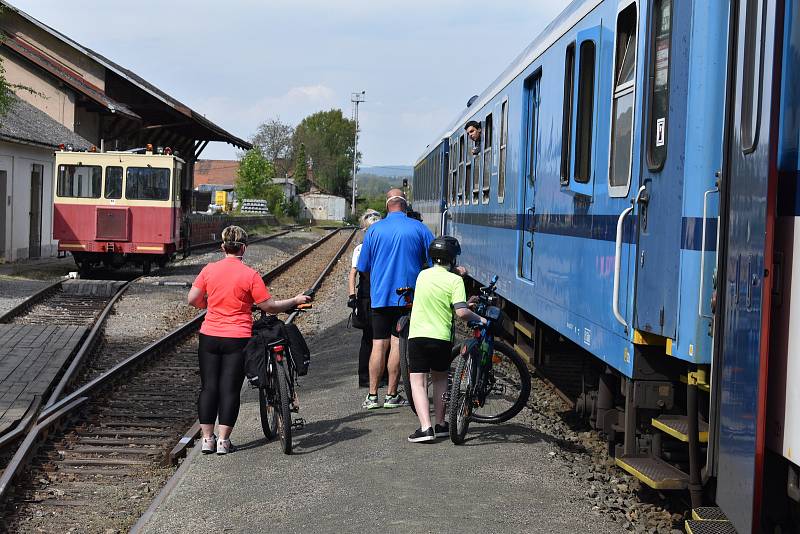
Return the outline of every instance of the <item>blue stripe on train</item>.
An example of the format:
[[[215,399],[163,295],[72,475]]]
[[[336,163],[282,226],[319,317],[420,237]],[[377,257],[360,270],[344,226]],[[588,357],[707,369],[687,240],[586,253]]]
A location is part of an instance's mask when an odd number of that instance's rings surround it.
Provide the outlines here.
[[[516,230],[525,226],[529,230],[531,225],[536,233],[540,233],[615,242],[618,215],[558,214],[535,215],[527,220],[525,214],[452,212],[454,223]],[[703,217],[682,217],[681,249],[701,251]],[[706,251],[716,251],[717,218],[709,218],[706,230]],[[627,224],[623,236],[623,242],[633,244],[639,216],[632,216],[631,220],[633,224]],[[651,220],[648,224],[657,224],[659,222]]]

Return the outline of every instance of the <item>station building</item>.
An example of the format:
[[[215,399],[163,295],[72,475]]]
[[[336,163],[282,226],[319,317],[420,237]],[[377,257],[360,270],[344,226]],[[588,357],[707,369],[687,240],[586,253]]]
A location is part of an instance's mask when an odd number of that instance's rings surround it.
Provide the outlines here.
[[[5,209],[0,211],[0,262],[55,254],[56,247],[52,240],[52,185],[55,173],[53,152],[61,143],[83,148],[93,145],[102,150],[125,150],[152,145],[172,148],[186,163],[182,180],[183,199],[189,206],[193,184],[194,164],[209,142],[225,142],[245,150],[250,148],[250,143],[233,135],[136,74],[21,11],[4,0],[0,0],[0,55],[8,82],[28,88],[16,91],[18,99],[8,114],[0,119],[0,200]]]

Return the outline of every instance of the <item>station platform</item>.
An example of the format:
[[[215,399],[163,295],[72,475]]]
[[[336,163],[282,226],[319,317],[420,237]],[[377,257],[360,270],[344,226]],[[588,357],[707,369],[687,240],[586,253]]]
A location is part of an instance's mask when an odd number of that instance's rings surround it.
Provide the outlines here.
[[[176,485],[138,531],[153,534],[188,532],[447,532],[622,532],[622,526],[593,511],[580,480],[570,477],[567,466],[551,459],[559,444],[516,419],[500,425],[471,425],[465,445],[455,446],[446,438],[430,444],[412,444],[405,439],[419,424],[409,408],[362,410],[360,405],[367,390],[357,388],[356,364],[360,330],[348,329],[343,321],[309,339],[313,359],[308,377],[301,378],[300,413],[307,425],[294,433],[294,455],[283,455],[278,441],[266,442],[262,434],[255,391],[247,388],[232,439],[239,450],[226,456],[203,455],[193,450]]]
[[[41,397],[50,389],[53,382],[67,361],[74,353],[87,331],[85,327],[73,326],[27,325],[0,324],[0,436],[13,429],[30,408],[37,396]]]

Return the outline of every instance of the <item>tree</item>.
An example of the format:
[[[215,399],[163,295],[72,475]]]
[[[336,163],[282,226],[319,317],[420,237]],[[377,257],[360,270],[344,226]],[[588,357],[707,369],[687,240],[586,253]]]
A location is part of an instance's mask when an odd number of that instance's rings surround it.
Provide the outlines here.
[[[252,144],[259,147],[266,159],[272,163],[276,170],[276,175],[280,177],[284,176],[288,171],[290,167],[292,147],[292,140],[294,133],[294,128],[290,125],[284,123],[277,117],[262,123],[258,128],[256,133],[252,138]]]
[[[306,154],[313,162],[313,172],[316,183],[324,190],[330,193],[347,197],[350,190],[349,183],[353,166],[353,143],[355,132],[355,122],[344,117],[341,109],[334,109],[329,111],[321,111],[308,116],[296,127],[293,138],[293,147],[298,150],[301,144],[305,145]]]
[[[273,187],[272,180],[275,176],[275,170],[273,166],[265,157],[258,146],[255,146],[241,157],[235,185],[237,196],[240,201],[244,199],[266,199],[270,196],[270,191]]]
[[[294,176],[294,180],[298,193],[302,193],[308,191],[309,185],[307,176],[308,162],[304,143],[300,143],[295,152]]]

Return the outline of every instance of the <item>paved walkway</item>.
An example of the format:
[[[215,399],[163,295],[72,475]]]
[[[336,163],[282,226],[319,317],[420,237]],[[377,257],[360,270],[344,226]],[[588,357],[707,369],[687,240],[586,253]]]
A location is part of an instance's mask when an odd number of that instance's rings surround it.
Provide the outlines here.
[[[550,453],[558,447],[550,438],[514,421],[499,426],[472,426],[466,444],[458,448],[445,439],[432,444],[410,444],[405,440],[418,424],[409,409],[363,411],[359,408],[366,390],[356,388],[355,355],[360,332],[338,326],[312,340],[313,365],[300,390],[301,412],[307,423],[304,430],[295,433],[295,455],[283,456],[277,442],[265,443],[258,418],[257,396],[248,390],[233,438],[240,451],[225,457],[197,455],[179,484],[144,529],[147,533],[209,532],[371,532],[379,534],[397,532],[621,532],[621,527],[592,512],[579,481],[571,479],[562,464],[552,461]]]
[[[11,428],[26,412],[37,395],[42,395],[47,391],[67,360],[73,353],[86,332],[86,328],[74,326],[61,327],[44,325],[12,325],[0,324],[0,435]]]

